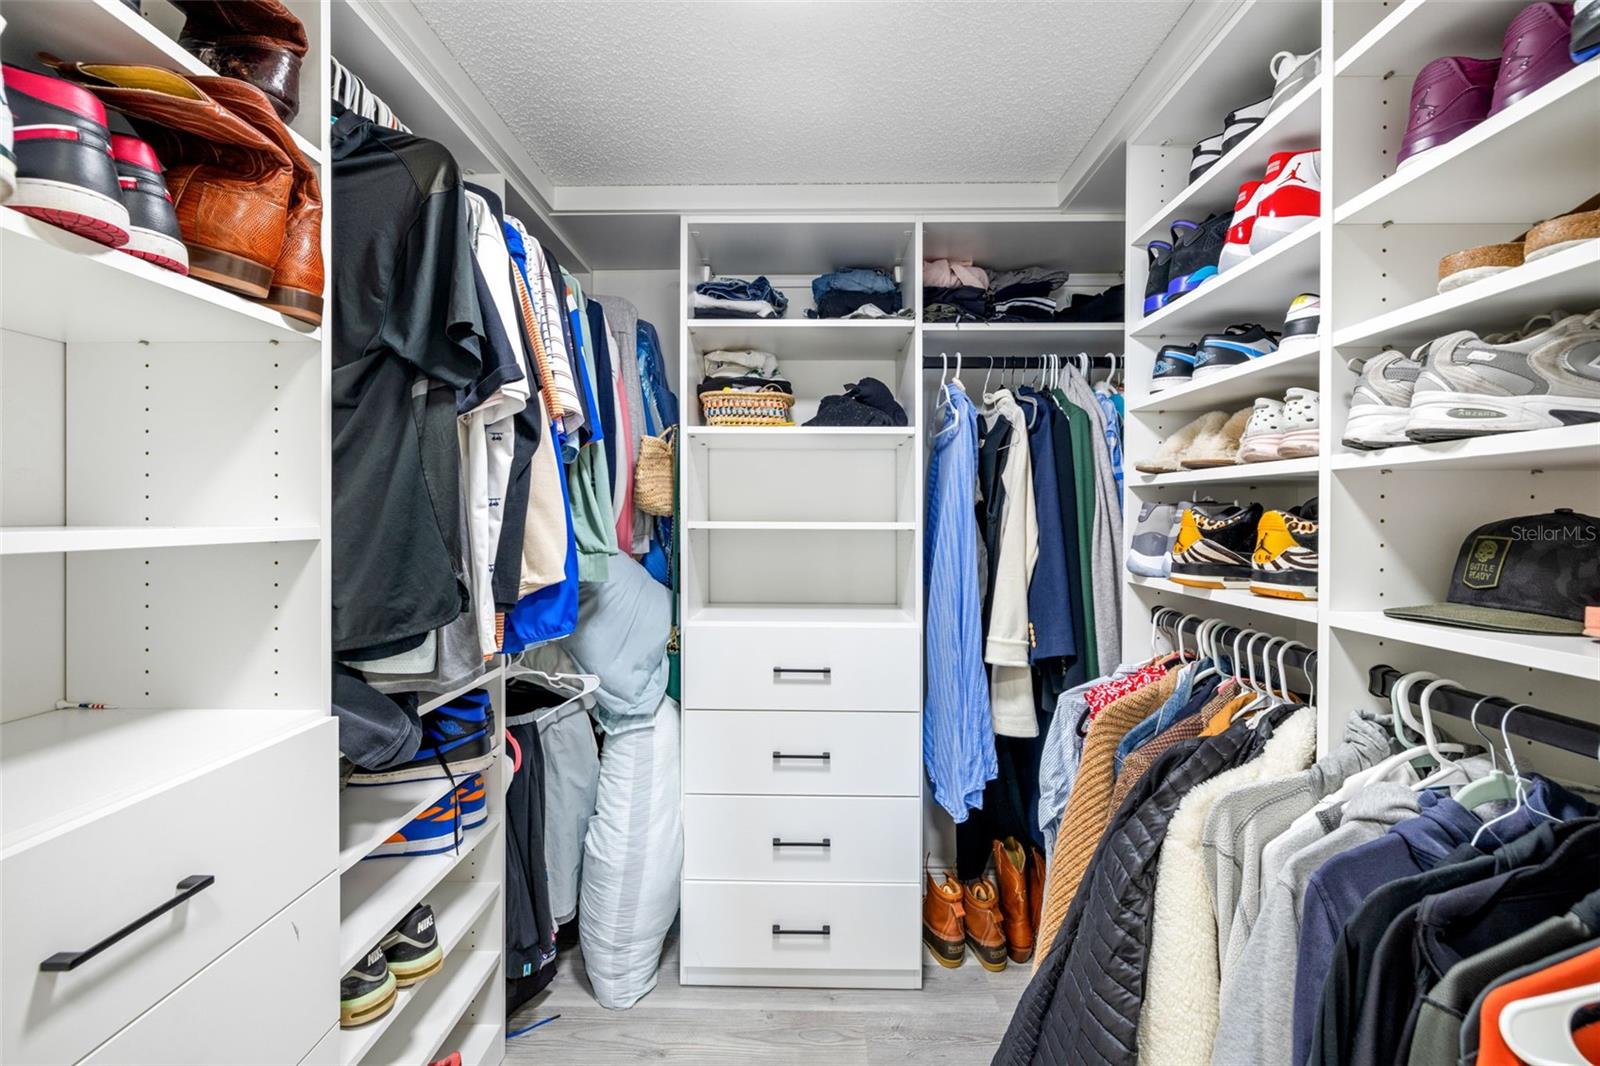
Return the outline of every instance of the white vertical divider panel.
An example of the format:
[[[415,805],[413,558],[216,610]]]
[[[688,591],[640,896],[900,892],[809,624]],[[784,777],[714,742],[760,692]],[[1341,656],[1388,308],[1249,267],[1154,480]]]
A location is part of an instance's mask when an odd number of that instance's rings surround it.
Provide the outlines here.
[[[1333,486],[1328,457],[1332,455],[1344,420],[1335,421],[1330,413],[1345,402],[1333,396],[1339,380],[1337,360],[1331,341],[1334,328],[1330,311],[1341,297],[1335,265],[1335,239],[1332,212],[1337,181],[1329,162],[1339,160],[1339,132],[1336,122],[1332,48],[1335,37],[1335,2],[1320,4],[1321,42],[1323,53],[1320,99],[1322,142],[1322,211],[1318,224],[1320,293],[1322,309],[1318,363],[1318,389],[1321,400],[1321,424],[1319,428],[1319,466],[1317,478],[1319,509],[1319,587],[1326,591],[1334,582],[1328,547],[1337,535],[1337,521],[1330,521],[1329,501]],[[1325,592],[1319,592],[1315,640],[1318,656],[1315,685],[1322,698],[1316,703],[1318,757],[1336,746],[1348,714],[1335,699]]]

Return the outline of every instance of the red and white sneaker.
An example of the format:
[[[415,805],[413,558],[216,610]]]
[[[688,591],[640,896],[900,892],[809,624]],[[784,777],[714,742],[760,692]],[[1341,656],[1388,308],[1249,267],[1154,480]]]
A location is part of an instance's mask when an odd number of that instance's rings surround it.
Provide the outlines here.
[[[1279,174],[1264,183],[1258,208],[1249,239],[1251,254],[1257,254],[1320,216],[1320,149],[1295,153],[1284,163]]]
[[[119,250],[184,275],[189,273],[188,252],[183,242],[172,199],[165,185],[160,162],[151,146],[138,138],[120,134],[112,134],[111,145],[123,203],[129,214],[129,240]]]
[[[1218,268],[1219,274],[1239,265],[1252,254],[1251,237],[1261,202],[1270,190],[1285,165],[1294,153],[1285,151],[1272,154],[1269,158],[1263,177],[1259,180],[1247,182],[1240,186],[1225,243],[1219,257]]]
[[[16,189],[5,205],[108,246],[119,247],[129,242],[129,214],[122,201],[105,109],[92,93],[65,80],[4,65],[3,76],[9,107],[15,122],[13,134],[17,169]]]

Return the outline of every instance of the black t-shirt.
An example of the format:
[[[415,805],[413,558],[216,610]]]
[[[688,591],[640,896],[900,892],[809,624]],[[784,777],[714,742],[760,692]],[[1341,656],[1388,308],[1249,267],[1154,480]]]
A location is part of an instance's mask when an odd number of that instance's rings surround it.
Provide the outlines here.
[[[459,169],[442,145],[376,125],[336,106],[332,142],[333,164],[333,528],[332,533],[333,645],[336,652],[392,641],[441,627],[463,611],[466,596],[448,545],[453,536],[460,474],[426,477],[413,407],[413,385],[425,390],[430,379],[464,390],[480,376],[484,328],[475,289],[466,204]]]

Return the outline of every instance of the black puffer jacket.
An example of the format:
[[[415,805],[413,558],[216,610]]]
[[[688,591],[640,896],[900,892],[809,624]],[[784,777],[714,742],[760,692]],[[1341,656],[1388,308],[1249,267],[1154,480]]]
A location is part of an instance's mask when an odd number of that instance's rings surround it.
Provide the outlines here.
[[[1192,739],[1173,746],[1157,759],[1127,798],[1102,838],[1050,953],[1025,990],[993,1062],[998,1066],[1133,1066],[1137,1058],[1136,1038],[1143,995],[1158,858],[1168,826],[1183,797],[1197,785],[1258,755],[1271,731],[1267,726],[1252,731],[1241,721],[1217,737]]]

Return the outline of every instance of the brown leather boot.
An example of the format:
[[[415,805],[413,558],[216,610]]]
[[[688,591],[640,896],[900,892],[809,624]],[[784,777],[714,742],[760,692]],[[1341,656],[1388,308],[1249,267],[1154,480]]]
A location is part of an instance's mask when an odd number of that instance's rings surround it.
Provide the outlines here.
[[[267,96],[251,85],[227,77],[194,77],[190,79],[224,107],[269,138],[289,158],[294,171],[286,221],[284,241],[264,303],[275,310],[316,326],[322,321],[324,270],[321,246],[322,199],[317,174],[271,106]]]
[[[985,877],[964,885],[963,909],[964,913],[965,938],[984,969],[996,972],[1003,971],[1007,964],[1007,948],[999,905],[999,895],[993,883]]]
[[[102,101],[124,113],[167,166],[166,183],[173,200],[184,242],[189,251],[191,275],[258,300],[267,297],[283,243],[294,168],[285,153],[263,134],[180,75],[150,66],[71,63],[44,57],[58,73],[94,92]]]
[[[187,16],[178,43],[219,74],[247,82],[264,92],[283,122],[290,122],[298,112],[301,63],[309,47],[303,23],[279,0],[172,0]]]
[[[1031,959],[1034,948],[1034,928],[1031,922],[1026,873],[1026,853],[1015,838],[1008,837],[1004,842],[997,840],[992,843],[993,858],[999,884],[1000,907],[1003,918],[1009,957],[1013,962],[1024,963]]]
[[[927,886],[923,902],[923,940],[937,962],[947,968],[960,967],[964,956],[964,943],[962,889],[959,883],[946,873],[944,883],[936,882],[931,874],[926,874]]]
[[[1037,937],[1040,927],[1042,907],[1045,896],[1046,882],[1046,858],[1038,847],[1030,847],[1030,860],[1027,867],[1028,893],[1032,933]]]

